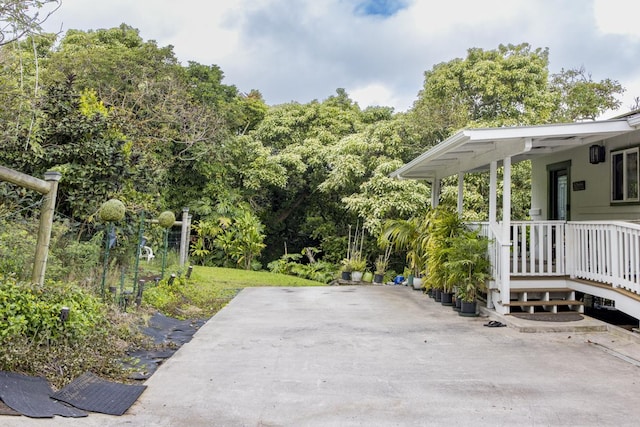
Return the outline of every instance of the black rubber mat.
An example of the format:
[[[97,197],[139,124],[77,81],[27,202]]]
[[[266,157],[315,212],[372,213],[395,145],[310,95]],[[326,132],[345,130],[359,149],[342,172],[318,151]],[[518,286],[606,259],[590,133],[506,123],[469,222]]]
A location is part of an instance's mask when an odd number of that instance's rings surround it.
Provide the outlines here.
[[[156,313],[148,320],[148,326],[141,328],[144,334],[153,338],[156,344],[161,344],[172,343],[179,346],[191,340],[192,337],[204,322],[200,320],[180,320],[166,316],[160,313]]]
[[[176,348],[156,351],[140,350],[128,352],[128,356],[122,363],[124,367],[130,371],[128,378],[135,380],[145,380],[151,377],[151,376],[164,361],[172,356],[177,351]]]
[[[82,375],[54,394],[53,398],[70,404],[75,407],[90,411],[113,415],[123,415],[129,408],[138,398],[147,387],[144,385],[130,385],[112,382],[100,378],[91,373],[87,372]]]
[[[74,408],[52,399],[53,392],[49,384],[44,378],[38,377],[33,377],[16,373],[0,371],[0,398],[9,407],[23,415],[34,418],[51,418],[57,415],[65,417],[86,417],[87,413],[79,409]]]

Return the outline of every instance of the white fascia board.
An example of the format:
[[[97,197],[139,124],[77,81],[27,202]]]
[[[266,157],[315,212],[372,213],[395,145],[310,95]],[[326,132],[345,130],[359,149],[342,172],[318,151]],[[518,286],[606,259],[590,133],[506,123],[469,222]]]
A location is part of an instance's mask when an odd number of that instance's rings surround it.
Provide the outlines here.
[[[430,149],[390,174],[391,178],[403,179],[402,174],[407,171],[413,168],[422,162],[434,159],[447,152],[466,143],[469,139],[467,135],[467,131],[462,131],[457,133],[440,143]]]
[[[619,132],[625,132],[634,130],[627,120],[610,120],[606,121],[597,121],[530,126],[526,126],[502,128],[486,128],[470,129],[469,134],[471,141],[498,140],[505,139],[524,138],[529,137],[534,139],[541,138],[579,136],[586,134],[605,134]]]
[[[633,127],[636,128],[640,126],[640,114],[637,114],[632,116],[627,119],[628,124]]]

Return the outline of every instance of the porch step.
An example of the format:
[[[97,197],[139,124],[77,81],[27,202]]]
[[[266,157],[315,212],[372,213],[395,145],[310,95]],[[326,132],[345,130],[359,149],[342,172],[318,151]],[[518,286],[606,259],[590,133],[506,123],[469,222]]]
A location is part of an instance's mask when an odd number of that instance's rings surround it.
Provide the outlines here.
[[[521,293],[525,292],[529,293],[540,292],[574,292],[574,290],[570,288],[559,288],[555,287],[551,288],[517,288],[511,287],[510,291],[513,293]]]
[[[530,313],[534,313],[536,307],[541,307],[552,313],[558,313],[558,306],[565,306],[572,310],[584,313],[584,303],[575,299],[575,290],[568,288],[510,288],[510,301],[501,304],[511,310],[511,307],[519,307],[526,310]]]
[[[515,300],[508,303],[502,303],[503,306],[511,308],[512,307],[528,308],[528,313],[534,313],[534,307],[547,307],[551,313],[557,313],[558,307],[561,306],[567,306],[571,309],[575,309],[580,313],[584,313],[584,304],[582,301],[572,300],[539,300],[519,301]]]

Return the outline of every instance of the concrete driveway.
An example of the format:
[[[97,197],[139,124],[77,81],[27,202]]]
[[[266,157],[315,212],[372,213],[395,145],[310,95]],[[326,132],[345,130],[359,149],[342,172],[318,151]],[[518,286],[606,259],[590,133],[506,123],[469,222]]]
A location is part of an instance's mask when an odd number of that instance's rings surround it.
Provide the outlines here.
[[[246,288],[209,322],[147,381],[148,388],[123,417],[93,414],[81,419],[32,420],[25,417],[1,417],[1,426],[365,426],[497,426],[501,425],[560,426],[636,426],[640,421],[640,342],[608,332],[588,332],[520,333],[515,327],[486,328],[487,318],[465,318],[418,292],[402,286],[336,286],[311,288]]]

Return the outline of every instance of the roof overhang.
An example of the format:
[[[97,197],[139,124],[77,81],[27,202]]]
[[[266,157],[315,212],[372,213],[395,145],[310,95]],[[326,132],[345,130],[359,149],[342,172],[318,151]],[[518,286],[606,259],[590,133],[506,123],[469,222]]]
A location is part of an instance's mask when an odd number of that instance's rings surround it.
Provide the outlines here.
[[[493,161],[500,162],[506,158],[511,158],[512,163],[547,155],[581,146],[597,143],[606,139],[636,130],[636,126],[640,126],[640,116],[633,116],[626,119],[532,126],[470,129],[463,130],[448,138],[390,174],[390,176],[400,179],[420,179],[431,181],[464,172],[477,172],[487,170]]]

